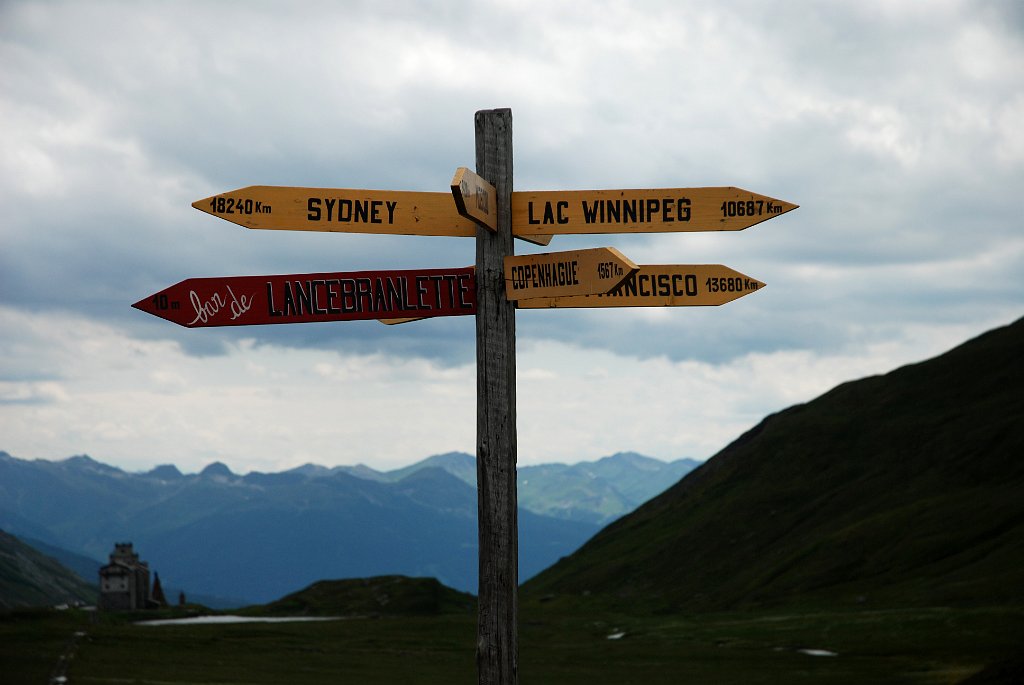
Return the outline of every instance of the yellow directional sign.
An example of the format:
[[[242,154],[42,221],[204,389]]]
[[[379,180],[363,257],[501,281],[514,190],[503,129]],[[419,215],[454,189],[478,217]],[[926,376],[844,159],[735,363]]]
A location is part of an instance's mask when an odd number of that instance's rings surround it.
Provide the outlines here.
[[[637,270],[638,266],[613,247],[596,248],[572,251],[514,256],[505,256],[504,261],[504,272],[507,299],[512,300],[540,297],[552,297],[606,293],[620,284]]]
[[[493,232],[497,230],[497,217],[496,190],[493,185],[466,167],[458,167],[451,183],[451,189],[457,209],[460,215]],[[518,235],[513,228],[513,236],[541,246],[549,244],[552,238],[551,234]]]
[[[518,235],[630,233],[741,230],[795,209],[797,205],[733,187],[663,189],[514,192],[512,196],[512,218],[513,232]]]
[[[250,186],[199,200],[191,204],[197,209],[248,228],[264,229],[416,235],[476,237],[476,224],[462,217],[456,212],[449,193],[264,186]]]
[[[451,190],[456,204],[457,210],[460,215],[493,232],[497,230],[497,216],[496,193],[494,186],[475,173],[464,167],[459,167],[456,172],[451,183]]]
[[[194,208],[247,228],[260,229],[432,236],[475,237],[477,224],[458,214],[450,193],[268,186],[249,186],[192,202]],[[532,234],[522,239],[544,245],[552,240],[550,233],[542,235]]]
[[[416,321],[422,320],[426,317],[405,317],[401,318],[378,319],[379,322],[386,325],[394,325]]]
[[[521,309],[621,307],[682,306],[721,305],[763,288],[765,284],[723,265],[641,265],[636,273],[625,280],[621,285],[605,294],[565,297],[544,297],[519,300],[516,306]]]

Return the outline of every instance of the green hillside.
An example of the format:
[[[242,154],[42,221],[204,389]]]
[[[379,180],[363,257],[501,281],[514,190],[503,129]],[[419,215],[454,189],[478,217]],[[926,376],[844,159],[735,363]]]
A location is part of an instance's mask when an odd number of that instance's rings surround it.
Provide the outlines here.
[[[8,533],[0,530],[0,610],[21,607],[53,606],[59,604],[94,603],[97,597],[97,590],[51,557],[46,556]]]
[[[970,341],[935,359],[839,386],[815,400],[768,417],[662,495],[602,531],[577,552],[525,584],[527,599],[586,595],[664,611],[782,605],[797,602],[841,607],[1024,604],[1024,319]]]
[[[475,597],[445,586],[433,578],[413,578],[402,576],[379,576],[370,578],[320,581],[269,604],[245,609],[242,613],[276,616],[371,616],[375,615],[402,616],[416,615],[425,616],[452,613],[469,614],[475,606]]]

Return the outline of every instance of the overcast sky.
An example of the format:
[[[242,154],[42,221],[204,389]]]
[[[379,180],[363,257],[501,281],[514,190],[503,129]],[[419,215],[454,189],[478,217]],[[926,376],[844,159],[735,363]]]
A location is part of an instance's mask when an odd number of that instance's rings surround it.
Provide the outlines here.
[[[172,462],[188,473],[219,459],[237,472],[282,470],[308,462],[395,468],[443,451],[475,451],[475,337],[472,317],[440,318],[390,328],[371,321],[189,330],[132,309],[131,303],[189,277],[467,266],[474,261],[474,239],[247,230],[192,209],[194,200],[248,185],[445,191],[457,166],[474,166],[474,111],[512,108],[516,190],[736,186],[801,205],[799,209],[741,232],[557,236],[546,250],[614,246],[639,264],[724,264],[768,284],[765,289],[721,307],[534,311],[517,313],[518,443],[520,464],[590,460],[628,449],[662,459],[709,457],[767,414],[813,398],[836,384],[924,359],[1024,313],[1024,5],[1014,0],[946,0],[571,2],[519,0],[464,2],[4,2],[0,9],[0,449],[22,458],[62,459],[80,453],[134,471]],[[517,240],[518,253],[543,251]]]

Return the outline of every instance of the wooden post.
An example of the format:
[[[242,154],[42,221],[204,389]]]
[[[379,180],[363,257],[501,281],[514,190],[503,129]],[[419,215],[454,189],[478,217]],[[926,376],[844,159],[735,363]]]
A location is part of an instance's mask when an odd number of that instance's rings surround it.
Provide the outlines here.
[[[518,565],[516,468],[517,459],[515,349],[515,308],[505,295],[503,259],[514,252],[511,223],[511,201],[513,169],[512,146],[512,115],[510,109],[478,111],[475,116],[477,174],[496,187],[497,232],[477,228],[476,274],[477,278],[477,457],[479,548],[479,599],[477,645],[478,681],[480,685],[518,685],[517,599]]]

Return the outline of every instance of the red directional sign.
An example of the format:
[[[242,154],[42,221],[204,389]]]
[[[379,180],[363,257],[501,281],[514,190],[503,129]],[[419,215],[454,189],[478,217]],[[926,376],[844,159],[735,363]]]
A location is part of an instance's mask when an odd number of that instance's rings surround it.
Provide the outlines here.
[[[135,308],[189,328],[201,327],[359,320],[390,318],[473,315],[477,312],[475,273],[472,267],[444,269],[374,271],[186,279],[134,304]]]

